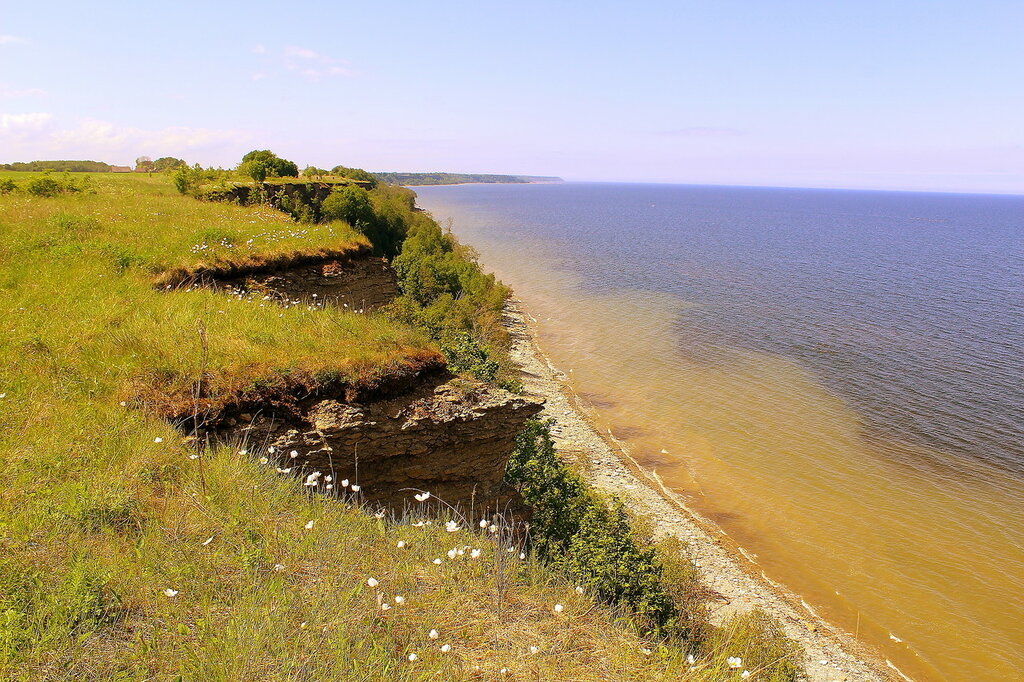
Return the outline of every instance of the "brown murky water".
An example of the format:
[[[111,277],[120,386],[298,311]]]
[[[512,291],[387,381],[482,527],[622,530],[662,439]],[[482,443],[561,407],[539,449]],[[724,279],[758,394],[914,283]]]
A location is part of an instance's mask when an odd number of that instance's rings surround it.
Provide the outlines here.
[[[635,457],[687,498],[692,506],[721,526],[763,567],[765,574],[792,589],[815,611],[870,643],[910,677],[920,680],[1024,680],[1024,487],[1015,471],[980,458],[956,457],[917,438],[895,439],[898,429],[869,428],[871,420],[803,364],[785,355],[714,342],[687,327],[687,312],[695,304],[675,294],[620,286],[593,287],[586,279],[601,271],[566,264],[566,245],[495,229],[495,215],[467,209],[450,193],[437,189],[421,193],[421,202],[439,218],[453,216],[455,233],[480,250],[483,262],[513,288],[539,322],[540,345],[561,370],[568,372],[576,391],[592,398],[605,425],[628,444]]]

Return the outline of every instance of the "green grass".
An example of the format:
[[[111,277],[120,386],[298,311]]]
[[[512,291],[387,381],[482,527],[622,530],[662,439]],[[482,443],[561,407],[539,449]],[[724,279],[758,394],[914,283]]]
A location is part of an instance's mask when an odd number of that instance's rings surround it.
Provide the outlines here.
[[[203,371],[224,395],[274,377],[330,377],[353,381],[436,357],[436,351],[421,332],[375,316],[240,300],[207,290],[167,290],[154,287],[168,272],[259,263],[294,252],[364,249],[366,242],[343,225],[300,226],[267,208],[205,203],[177,194],[166,175],[94,175],[90,191],[45,199],[16,190],[0,198],[0,680],[410,680],[415,679],[734,680],[740,672],[726,670],[725,656],[746,654],[739,645],[748,631],[742,623],[691,667],[685,649],[643,639],[625,614],[595,602],[531,555],[524,558],[475,524],[451,534],[438,521],[417,527],[418,515],[383,519],[357,504],[324,499],[259,459],[263,453],[222,446],[198,456],[160,415],[160,396],[186,396]],[[447,557],[451,548],[481,549],[480,557]],[[386,599],[394,608],[383,612],[377,599]]]

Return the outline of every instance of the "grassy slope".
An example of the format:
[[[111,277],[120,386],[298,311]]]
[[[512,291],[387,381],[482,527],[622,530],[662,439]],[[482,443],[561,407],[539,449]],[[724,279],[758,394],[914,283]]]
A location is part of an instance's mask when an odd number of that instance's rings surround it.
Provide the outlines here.
[[[298,367],[353,375],[433,354],[420,333],[373,318],[329,311],[244,304],[205,290],[158,292],[150,284],[166,270],[305,248],[344,248],[360,241],[343,226],[299,228],[274,211],[198,202],[177,195],[163,177],[99,175],[93,181],[96,192],[41,200],[18,192],[0,198],[0,467],[0,679],[433,679],[486,677],[506,667],[510,679],[729,679],[721,661],[690,673],[680,650],[640,651],[644,644],[610,612],[536,565],[477,533],[377,519],[357,508],[314,496],[253,454],[226,448],[194,459],[170,426],[120,402],[137,377],[159,376],[186,386],[204,367],[197,330],[203,324],[211,345],[205,368],[253,377]],[[407,602],[386,612],[377,607],[379,589],[391,603],[398,592]],[[478,559],[444,553],[464,544],[483,551]],[[382,582],[377,590],[365,584],[371,575]],[[432,627],[442,634],[437,641],[426,636]]]

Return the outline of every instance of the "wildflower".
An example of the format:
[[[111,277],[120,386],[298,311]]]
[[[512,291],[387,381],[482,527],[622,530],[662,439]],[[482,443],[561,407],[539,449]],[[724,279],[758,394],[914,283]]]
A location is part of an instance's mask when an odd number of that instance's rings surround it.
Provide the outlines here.
[[[411,662],[415,662],[418,658],[418,656],[414,653],[410,653],[407,659]]]
[[[741,679],[748,679],[751,675],[751,674],[748,670],[744,670],[740,675]]]
[[[238,454],[244,456],[248,454],[246,449],[243,449],[239,451]]]
[[[302,622],[300,625],[300,629],[305,629],[307,626],[307,622]]]
[[[399,605],[404,603],[405,601],[405,597],[401,595],[396,595],[394,599],[395,603]]]
[[[742,667],[742,661],[741,657],[728,657],[727,662],[728,666],[732,669],[738,669]]]
[[[276,448],[272,446],[268,448],[268,453],[273,454],[276,452]]]
[[[127,403],[125,402],[127,401],[121,401],[120,404],[120,406],[125,407]],[[0,394],[0,399],[6,398],[6,393],[2,393],[4,394]]]
[[[304,484],[305,486],[314,487],[318,485],[318,480],[321,475],[321,472],[313,472],[306,477]]]
[[[384,611],[390,610],[390,605],[385,602],[381,604],[381,610]]]
[[[460,529],[458,523],[454,521],[448,521],[445,527],[447,532],[456,532]]]
[[[289,474],[292,469],[291,467],[285,468],[278,467],[277,469],[276,469],[278,473],[283,474]]]
[[[349,483],[349,480],[347,479],[343,479],[340,483],[340,485],[344,488],[348,487]]]
[[[584,588],[581,586],[577,586],[575,589],[576,593],[581,594],[585,593],[584,592]]]
[[[555,604],[554,608],[554,612],[557,613],[562,613],[565,607],[561,604]]]
[[[214,538],[214,536],[212,536],[200,544],[203,546],[206,546],[210,544]]]
[[[514,546],[510,546],[507,550],[508,553],[513,553],[515,552],[515,548]]]
[[[361,486],[354,484],[350,487],[353,492],[358,492],[361,490]]]
[[[312,529],[314,525],[314,520],[309,520],[305,525],[305,529]]]
[[[450,549],[447,553],[447,554],[450,559],[454,559],[457,555],[457,551],[454,549]]]
[[[415,499],[420,502],[423,502],[430,498],[430,494],[429,492],[425,492],[423,493],[414,495]]]
[[[641,647],[640,649],[641,653],[645,655],[645,656],[649,656],[652,654],[652,650],[647,648]]]
[[[439,634],[437,630],[432,628],[428,634],[428,637],[432,640],[437,640],[439,636]]]
[[[451,647],[449,644],[445,644],[440,647],[440,650],[444,653],[446,653],[450,651]]]
[[[536,654],[540,651],[539,647],[531,645],[529,648],[531,654]]]
[[[262,464],[267,464],[269,460],[268,459],[268,458],[264,456],[259,459],[259,462]]]
[[[521,560],[525,560],[526,556],[527,555],[523,552],[522,551],[519,555],[519,559]]]
[[[297,458],[298,454],[299,453],[295,450],[292,450],[290,453],[290,457],[294,459],[295,458]]]
[[[378,586],[379,585],[379,581],[372,577],[367,580],[367,585],[372,588],[374,588]]]
[[[695,663],[695,656],[692,654],[688,654],[686,658],[686,663],[692,665]]]
[[[404,540],[400,540],[397,544],[397,548],[402,549],[406,547],[406,543]]]
[[[333,480],[333,476],[329,475],[325,477],[325,480],[328,482],[332,482]]]
[[[480,528],[485,528],[489,525],[486,519],[482,519],[479,523]]]
[[[330,490],[334,488],[333,484],[328,484],[324,487],[328,490]]]
[[[492,524],[489,528],[489,533],[494,534],[498,532],[498,528],[494,525]]]
[[[277,572],[280,572],[284,570],[285,566],[279,563],[274,565],[273,570]]]
[[[163,594],[168,597],[171,598],[175,597],[179,592],[178,590],[175,590],[171,588],[165,588],[167,589],[163,590]]]
[[[422,520],[413,524],[414,527],[422,527],[425,525],[423,521]]]
[[[378,519],[383,519],[385,515],[385,511],[383,509],[377,512],[376,512],[374,516]]]
[[[479,549],[472,549],[470,553],[471,558],[477,558],[480,556],[481,550]]]
[[[188,456],[190,460],[195,460],[199,458],[199,455],[194,453]]]
[[[440,565],[442,562],[440,558],[435,558],[432,563],[436,565]]]
[[[162,443],[163,441],[162,437],[157,437],[154,439],[154,443]]]

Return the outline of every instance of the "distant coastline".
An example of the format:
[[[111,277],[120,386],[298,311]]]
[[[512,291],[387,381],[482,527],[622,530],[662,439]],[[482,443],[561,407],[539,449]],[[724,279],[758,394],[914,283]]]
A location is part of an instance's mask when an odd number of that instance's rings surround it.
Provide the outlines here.
[[[506,175],[494,174],[475,174],[432,172],[377,172],[371,174],[378,180],[387,183],[408,186],[413,186],[475,184],[520,184],[557,183],[564,182],[562,178],[553,176]]]

